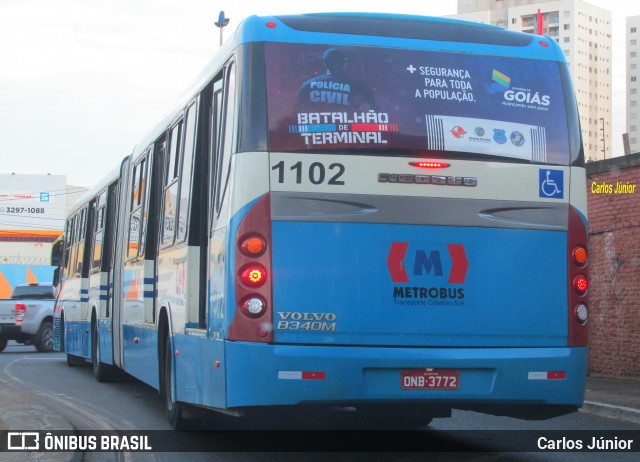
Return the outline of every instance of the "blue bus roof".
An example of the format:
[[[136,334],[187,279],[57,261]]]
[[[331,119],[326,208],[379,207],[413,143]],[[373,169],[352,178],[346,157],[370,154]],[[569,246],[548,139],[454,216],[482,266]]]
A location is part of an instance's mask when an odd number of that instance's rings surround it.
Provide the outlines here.
[[[509,30],[496,26],[455,19],[423,16],[375,13],[318,13],[311,14],[263,17],[253,16],[246,18],[238,27],[234,41],[234,47],[249,42],[277,42],[310,43],[340,45],[356,45],[471,53],[566,62],[565,56],[557,42],[549,36],[539,36]]]

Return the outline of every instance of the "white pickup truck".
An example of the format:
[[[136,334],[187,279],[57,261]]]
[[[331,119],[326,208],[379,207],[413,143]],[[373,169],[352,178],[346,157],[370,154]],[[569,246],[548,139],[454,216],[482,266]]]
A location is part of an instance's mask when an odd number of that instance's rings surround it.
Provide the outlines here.
[[[14,287],[11,298],[0,300],[0,352],[6,348],[8,340],[13,340],[28,345],[33,344],[39,352],[53,352],[53,326],[52,322],[55,302],[55,289],[52,284],[44,283],[19,284]]]

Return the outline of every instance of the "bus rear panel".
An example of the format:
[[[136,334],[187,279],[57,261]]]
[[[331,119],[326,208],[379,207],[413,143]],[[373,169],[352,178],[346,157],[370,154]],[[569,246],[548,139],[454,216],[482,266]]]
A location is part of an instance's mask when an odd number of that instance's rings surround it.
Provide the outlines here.
[[[233,217],[228,252],[234,255],[234,277],[228,288],[231,300],[227,339],[226,407],[309,404],[425,403],[530,418],[549,417],[574,410],[583,404],[586,369],[586,321],[576,313],[586,307],[586,263],[573,257],[576,248],[586,249],[586,191],[575,104],[564,59],[551,38],[516,36],[511,45],[483,44],[482,28],[473,43],[429,41],[375,39],[376,47],[363,40],[313,34],[313,43],[264,43],[265,80],[269,151],[236,153],[235,181],[269,174],[268,184],[257,180],[243,197],[255,197]],[[283,17],[276,27],[312,30],[322,19],[298,22]],[[264,240],[264,250],[255,258],[243,250],[244,241],[256,236]],[[365,20],[354,20],[358,30]]]

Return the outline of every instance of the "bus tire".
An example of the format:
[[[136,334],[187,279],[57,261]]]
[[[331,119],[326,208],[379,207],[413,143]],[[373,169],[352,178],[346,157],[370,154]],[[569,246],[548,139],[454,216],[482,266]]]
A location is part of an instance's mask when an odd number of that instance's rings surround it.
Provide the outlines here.
[[[163,391],[167,416],[170,424],[174,429],[179,430],[187,429],[191,428],[191,421],[183,416],[184,410],[184,405],[174,400],[175,391],[173,358],[171,346],[171,340],[168,332],[165,336],[165,341],[163,351],[164,355]]]
[[[42,323],[36,336],[35,345],[38,352],[53,352],[53,325],[50,321],[46,321]]]
[[[0,352],[4,351],[8,343],[8,339],[4,338],[0,338]]]
[[[112,382],[115,378],[115,373],[113,367],[102,362],[101,361],[97,322],[93,322],[92,325],[92,366],[94,376],[98,382]]]

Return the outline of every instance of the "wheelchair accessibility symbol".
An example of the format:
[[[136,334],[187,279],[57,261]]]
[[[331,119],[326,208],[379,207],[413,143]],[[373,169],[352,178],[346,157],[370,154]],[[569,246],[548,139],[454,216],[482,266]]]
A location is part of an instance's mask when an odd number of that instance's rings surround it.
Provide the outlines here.
[[[539,197],[544,198],[550,198],[561,199],[564,197],[563,192],[564,188],[563,181],[563,170],[539,169]]]

